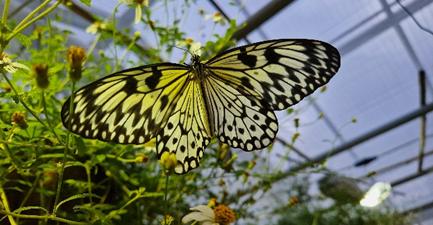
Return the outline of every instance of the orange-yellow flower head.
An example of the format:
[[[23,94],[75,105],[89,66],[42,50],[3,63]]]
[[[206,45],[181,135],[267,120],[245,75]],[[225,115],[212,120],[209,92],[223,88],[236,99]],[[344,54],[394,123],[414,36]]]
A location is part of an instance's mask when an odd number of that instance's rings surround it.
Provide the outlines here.
[[[70,70],[69,75],[70,73],[70,79],[75,82],[79,80],[81,78],[82,70],[82,65],[86,57],[86,54],[84,49],[80,47],[76,46],[70,46],[67,52],[67,62],[68,60]]]

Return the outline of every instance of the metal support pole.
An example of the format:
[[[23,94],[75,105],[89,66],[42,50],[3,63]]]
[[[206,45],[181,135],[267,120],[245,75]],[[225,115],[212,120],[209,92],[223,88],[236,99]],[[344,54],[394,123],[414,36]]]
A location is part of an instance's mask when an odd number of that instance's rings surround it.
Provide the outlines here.
[[[350,148],[360,144],[370,139],[386,132],[415,119],[432,111],[433,111],[433,102],[423,107],[422,107],[407,114],[399,118],[388,123],[354,139],[345,143],[318,156],[313,159],[308,163],[294,167],[286,171],[279,174],[277,179],[282,179],[307,167],[320,163],[324,161],[328,158],[332,156],[336,155]]]
[[[409,16],[402,9],[394,13],[393,19],[388,17],[370,27],[341,46],[339,48],[340,54],[345,55],[353,50],[358,48],[372,39],[376,37],[380,34],[386,31],[395,24],[399,23],[403,20]],[[420,0],[416,1],[413,1],[406,7],[414,14],[419,11],[425,7],[433,3],[431,0]],[[341,38],[344,36],[349,35],[354,31],[350,29],[348,32],[341,36]]]
[[[425,147],[426,135],[426,123],[427,119],[426,115],[422,115],[420,119],[420,127],[419,148],[419,157],[418,170],[419,174],[422,171],[423,167],[423,163]],[[425,73],[422,69],[419,73],[420,96],[420,104],[423,108],[426,104],[426,78]]]
[[[288,5],[294,2],[294,0],[274,0],[262,8],[243,23],[245,25],[239,28],[233,35],[233,39],[238,40],[242,39],[248,35],[248,34],[254,30],[273,16],[275,15],[283,9]]]
[[[399,185],[403,184],[412,180],[428,174],[433,172],[433,167],[430,167],[426,169],[418,173],[418,172],[400,179],[393,182],[391,184],[392,187],[395,187]]]
[[[357,178],[358,179],[362,180],[363,179],[374,176],[381,175],[397,168],[402,166],[407,165],[412,162],[416,161],[418,158],[418,156],[415,156],[410,158],[399,162],[382,168],[375,170],[361,177]],[[433,155],[433,149],[430,151],[428,151],[424,153],[424,157],[426,157],[432,155]]]

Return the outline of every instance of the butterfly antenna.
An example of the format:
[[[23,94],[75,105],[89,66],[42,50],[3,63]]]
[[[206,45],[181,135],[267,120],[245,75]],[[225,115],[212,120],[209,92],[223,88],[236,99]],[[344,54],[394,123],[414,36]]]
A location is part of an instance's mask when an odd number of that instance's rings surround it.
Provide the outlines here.
[[[174,46],[172,47],[185,51],[183,52],[187,52],[191,55],[193,55],[193,53],[189,51],[189,49],[176,46]]]

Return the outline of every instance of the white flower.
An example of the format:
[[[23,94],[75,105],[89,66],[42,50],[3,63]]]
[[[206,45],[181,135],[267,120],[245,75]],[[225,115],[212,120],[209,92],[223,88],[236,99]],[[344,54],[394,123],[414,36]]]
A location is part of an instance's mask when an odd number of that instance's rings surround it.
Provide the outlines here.
[[[12,74],[16,72],[19,69],[23,69],[29,71],[31,70],[26,66],[23,64],[15,62],[11,62],[13,61],[8,57],[8,55],[4,53],[0,53],[0,71],[4,69],[6,71]]]
[[[128,5],[129,6],[134,6],[135,8],[135,17],[134,21],[136,25],[137,24],[141,21],[142,15],[142,8],[143,6],[148,7],[149,5],[149,0],[120,0],[120,2]]]
[[[198,222],[202,225],[219,225],[219,224],[215,222],[215,215],[212,209],[209,207],[205,205],[200,205],[189,209],[193,211],[182,218],[182,222],[183,224],[187,224],[193,222]]]
[[[220,204],[213,208],[205,205],[200,205],[190,209],[193,211],[182,218],[182,223],[187,224],[193,222],[193,224],[199,223],[201,225],[226,225],[230,224],[234,222],[236,218],[235,214],[230,208],[222,204]]]
[[[226,22],[224,17],[223,16],[220,12],[216,12],[213,14],[209,14],[205,15],[205,20],[211,20],[216,24],[225,25],[225,21]]]

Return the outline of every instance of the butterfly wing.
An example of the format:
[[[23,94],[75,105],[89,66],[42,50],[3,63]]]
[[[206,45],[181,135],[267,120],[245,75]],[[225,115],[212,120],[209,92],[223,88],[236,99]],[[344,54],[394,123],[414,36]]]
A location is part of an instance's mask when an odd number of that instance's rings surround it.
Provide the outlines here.
[[[220,141],[228,144],[233,147],[238,147],[248,151],[264,148],[272,143],[278,129],[277,119],[273,111],[267,108],[262,106],[258,99],[247,97],[225,81],[221,79],[215,73],[203,82],[208,109],[211,128]]]
[[[185,173],[192,169],[198,167],[200,159],[202,158],[205,147],[209,144],[212,135],[209,127],[209,123],[207,113],[200,82],[196,80],[191,80],[180,93],[175,107],[168,120],[167,124],[157,137],[157,151],[159,158],[165,151],[175,153],[178,161],[175,171],[176,173],[181,174]]]
[[[260,42],[232,49],[222,53],[206,62],[205,66],[209,75],[206,81],[206,97],[210,114],[211,129],[219,136],[220,141],[227,143],[233,147],[238,147],[248,151],[263,148],[272,143],[278,130],[278,125],[276,117],[272,110],[281,110],[295,104],[329,81],[338,70],[340,63],[340,56],[337,49],[327,43],[315,40],[297,39],[280,39]]]
[[[157,153],[159,158],[166,151],[175,153],[178,164],[175,169],[176,173],[185,173],[199,165],[199,161],[203,154],[205,148],[209,143],[211,135],[206,109],[200,84],[196,81],[190,79],[191,72],[190,68],[182,65],[165,63],[125,70],[105,77],[82,88],[75,93],[72,117],[69,109],[70,99],[62,106],[62,120],[65,127],[84,137],[125,144],[138,144],[145,143],[155,136]]]
[[[304,39],[279,39],[255,43],[235,48],[220,54],[208,61],[206,65],[216,76],[225,81],[244,95],[258,99],[267,104],[269,109],[278,110],[285,109],[297,103],[320,87],[328,82],[338,70],[340,65],[340,56],[338,50],[329,44],[321,41]]]
[[[105,141],[127,144],[127,143],[136,144],[145,143],[155,136],[166,124],[175,107],[175,103],[181,96],[177,93],[181,93],[188,81],[188,75],[189,68],[178,64],[164,63],[134,68],[118,72],[91,83],[77,91],[74,96],[73,104],[72,108],[73,112],[72,117],[69,109],[71,98],[68,99],[62,108],[61,115],[64,126],[73,132],[87,138],[97,139]]]

